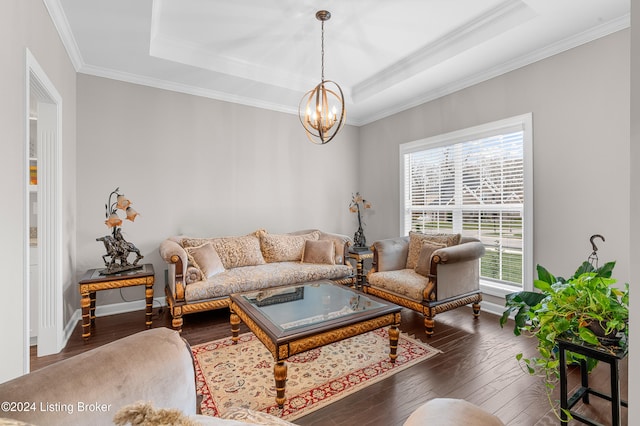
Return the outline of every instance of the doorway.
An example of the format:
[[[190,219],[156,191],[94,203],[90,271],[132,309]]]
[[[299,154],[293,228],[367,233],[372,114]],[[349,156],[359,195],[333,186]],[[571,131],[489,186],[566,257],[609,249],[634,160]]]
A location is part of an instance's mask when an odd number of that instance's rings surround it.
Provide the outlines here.
[[[25,153],[28,175],[26,179],[26,202],[25,211],[28,216],[25,228],[25,263],[24,267],[26,280],[25,291],[25,366],[29,365],[30,342],[33,335],[37,348],[37,355],[41,356],[61,352],[63,341],[62,254],[62,235],[61,212],[62,198],[61,147],[61,110],[62,100],[59,94],[31,52],[26,49],[26,130]]]

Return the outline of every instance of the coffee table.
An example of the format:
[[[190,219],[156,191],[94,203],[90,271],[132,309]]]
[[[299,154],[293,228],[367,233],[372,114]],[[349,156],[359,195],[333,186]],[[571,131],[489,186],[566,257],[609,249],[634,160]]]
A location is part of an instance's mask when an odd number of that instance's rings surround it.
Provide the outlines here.
[[[270,351],[274,358],[274,373],[276,392],[276,402],[281,409],[284,405],[287,374],[286,360],[290,356],[374,330],[389,325],[390,361],[395,363],[399,332],[400,316],[401,307],[386,301],[328,280],[321,280],[306,283],[257,291],[234,294],[230,295],[231,325],[233,344],[237,344],[241,320]]]

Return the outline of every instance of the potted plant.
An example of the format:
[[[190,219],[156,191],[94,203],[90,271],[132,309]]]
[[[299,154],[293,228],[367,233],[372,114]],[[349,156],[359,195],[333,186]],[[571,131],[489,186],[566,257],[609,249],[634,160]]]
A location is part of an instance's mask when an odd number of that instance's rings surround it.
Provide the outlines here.
[[[551,394],[559,378],[559,360],[556,356],[557,352],[556,339],[563,338],[612,349],[626,346],[628,335],[629,302],[628,283],[623,290],[613,286],[617,281],[611,276],[616,262],[609,262],[598,268],[585,261],[569,279],[554,276],[541,266],[537,266],[538,279],[534,281],[534,286],[540,292],[522,291],[506,295],[506,309],[500,319],[500,325],[504,326],[510,315],[514,313],[514,335],[528,335],[538,339],[537,356],[525,358],[522,353],[517,354],[516,358],[529,374],[543,376],[550,404],[554,408]],[[567,364],[572,364],[585,359],[589,373],[596,365],[598,361],[578,354],[567,352]]]

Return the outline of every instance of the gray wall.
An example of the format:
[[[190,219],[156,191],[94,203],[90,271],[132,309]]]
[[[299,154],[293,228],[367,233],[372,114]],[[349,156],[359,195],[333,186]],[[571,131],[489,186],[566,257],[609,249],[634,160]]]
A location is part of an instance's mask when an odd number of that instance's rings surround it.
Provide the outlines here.
[[[25,208],[26,176],[25,144],[26,140],[26,49],[30,50],[63,99],[62,116],[62,172],[63,246],[63,278],[66,295],[75,294],[75,240],[76,218],[75,191],[76,159],[76,74],[49,16],[41,0],[2,0],[0,4],[0,136],[3,152],[0,156],[0,178],[2,185],[3,206],[1,216],[3,227],[0,248],[0,268],[3,274],[2,294],[3,298],[3,319],[0,323],[1,331],[2,351],[0,367],[0,382],[21,375],[28,367],[28,358],[24,358],[24,350],[27,346],[25,328],[25,291],[29,290],[24,266],[25,229],[28,213]],[[65,305],[64,320],[68,321],[76,306]]]
[[[540,263],[559,275],[568,276],[591,253],[590,236],[600,232],[606,239],[598,253],[601,260],[617,260],[615,275],[623,284],[630,279],[629,236],[629,208],[630,166],[628,161],[629,143],[629,31],[625,30],[485,82],[362,127],[360,137],[360,150],[363,156],[359,176],[362,189],[368,198],[379,207],[369,221],[368,236],[375,239],[398,235],[400,223],[399,194],[399,144],[529,112],[533,112],[534,174],[534,265]]]
[[[357,191],[358,129],[347,125],[329,145],[313,145],[305,136],[297,116],[79,74],[78,79],[78,132],[77,195],[78,201],[77,257],[78,271],[101,266],[101,256],[106,250],[94,239],[109,233],[104,221],[104,206],[111,191],[118,187],[134,202],[133,207],[141,214],[134,223],[125,220],[122,229],[126,239],[134,243],[156,270],[155,297],[164,296],[164,263],[157,253],[161,240],[173,235],[208,236],[242,235],[263,228],[272,233],[280,233],[309,228],[354,235],[358,222],[348,210],[352,192]],[[121,302],[119,290],[97,292],[98,306]],[[143,286],[123,290],[126,299],[143,298]]]

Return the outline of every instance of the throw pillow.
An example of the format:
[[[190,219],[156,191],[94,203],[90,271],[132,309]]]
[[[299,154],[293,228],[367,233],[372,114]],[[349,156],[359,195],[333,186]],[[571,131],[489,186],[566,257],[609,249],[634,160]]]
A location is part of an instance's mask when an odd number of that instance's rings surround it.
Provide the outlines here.
[[[186,249],[190,263],[198,269],[199,269],[204,278],[208,278],[225,270],[225,269],[219,256],[215,249],[210,242],[198,247],[187,247]]]
[[[307,240],[303,250],[302,261],[303,263],[324,264],[328,264],[332,265],[335,264],[335,247],[333,241],[329,240]]]
[[[248,235],[236,237],[224,237],[211,239],[212,244],[221,259],[225,269],[230,269],[238,267],[259,265],[265,263],[260,247],[260,239],[253,233]]]
[[[428,278],[430,271],[431,263],[431,259],[433,252],[440,248],[445,247],[445,244],[441,244],[428,242],[424,242],[419,254],[419,258],[415,267],[415,272]]]
[[[308,234],[299,235],[279,234],[271,234],[264,232],[260,234],[260,246],[266,263],[292,261],[300,261],[302,257],[305,241],[310,240],[318,240],[320,233],[319,231],[315,231]]]
[[[409,248],[406,266],[407,269],[414,269],[417,263],[420,251],[424,242],[428,242],[440,244],[443,244],[448,247],[459,244],[461,238],[461,234],[434,233],[426,234],[415,232],[409,232]]]

